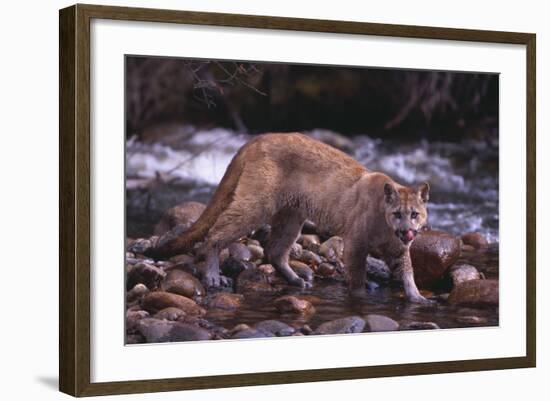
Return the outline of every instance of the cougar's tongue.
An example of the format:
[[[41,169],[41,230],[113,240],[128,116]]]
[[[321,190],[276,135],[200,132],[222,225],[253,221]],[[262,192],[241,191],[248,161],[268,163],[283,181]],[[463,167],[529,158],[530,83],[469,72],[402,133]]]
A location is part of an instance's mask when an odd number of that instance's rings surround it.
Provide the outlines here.
[[[414,238],[414,234],[413,230],[410,230],[410,229],[405,232],[404,236],[407,241],[412,241]]]

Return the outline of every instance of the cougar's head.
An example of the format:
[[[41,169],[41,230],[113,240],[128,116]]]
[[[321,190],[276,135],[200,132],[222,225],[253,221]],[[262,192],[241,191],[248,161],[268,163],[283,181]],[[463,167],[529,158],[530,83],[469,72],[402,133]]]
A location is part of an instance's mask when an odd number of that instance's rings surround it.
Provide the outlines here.
[[[426,182],[416,188],[402,187],[398,187],[393,183],[388,182],[384,185],[385,207],[385,218],[388,225],[394,233],[405,245],[409,245],[418,233],[427,222],[427,204],[429,197],[429,186]]]

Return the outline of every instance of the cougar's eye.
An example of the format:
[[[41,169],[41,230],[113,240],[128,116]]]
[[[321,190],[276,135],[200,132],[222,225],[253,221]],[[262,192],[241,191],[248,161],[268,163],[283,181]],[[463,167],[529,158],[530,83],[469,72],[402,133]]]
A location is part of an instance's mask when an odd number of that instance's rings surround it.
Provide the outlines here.
[[[418,217],[418,213],[414,211],[412,212],[411,213],[411,218],[414,219]]]
[[[395,218],[400,219],[402,218],[402,216],[401,212],[394,212],[393,214]]]

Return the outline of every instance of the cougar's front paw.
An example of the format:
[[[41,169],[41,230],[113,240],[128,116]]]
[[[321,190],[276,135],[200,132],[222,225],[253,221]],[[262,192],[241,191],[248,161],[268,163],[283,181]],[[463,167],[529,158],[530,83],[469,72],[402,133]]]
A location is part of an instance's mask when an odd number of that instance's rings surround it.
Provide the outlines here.
[[[229,282],[227,277],[223,276],[218,273],[206,273],[202,278],[202,283],[205,288],[220,287],[225,286],[229,286]]]
[[[312,282],[307,281],[299,277],[289,282],[291,285],[306,289],[312,287]]]
[[[418,296],[408,297],[408,300],[409,302],[421,305],[432,306],[437,304],[437,302],[426,298],[421,295],[416,295]]]

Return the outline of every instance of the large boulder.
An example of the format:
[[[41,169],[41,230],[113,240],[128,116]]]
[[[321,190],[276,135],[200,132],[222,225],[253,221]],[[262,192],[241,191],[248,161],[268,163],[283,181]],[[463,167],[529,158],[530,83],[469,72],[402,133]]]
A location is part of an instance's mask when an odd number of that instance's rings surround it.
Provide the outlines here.
[[[167,210],[163,215],[155,227],[154,234],[159,236],[169,231],[177,226],[181,226],[183,230],[187,230],[200,216],[206,208],[204,204],[197,202],[185,202]]]
[[[499,284],[498,280],[471,280],[469,281],[462,282],[453,289],[448,298],[448,303],[455,305],[486,306],[498,306],[499,302]]]
[[[428,288],[433,286],[439,282],[446,273],[448,268],[454,264],[458,259],[460,255],[461,245],[461,240],[450,234],[438,231],[423,231],[416,237],[411,246],[410,251],[412,263],[414,270],[415,282],[419,288]]]

